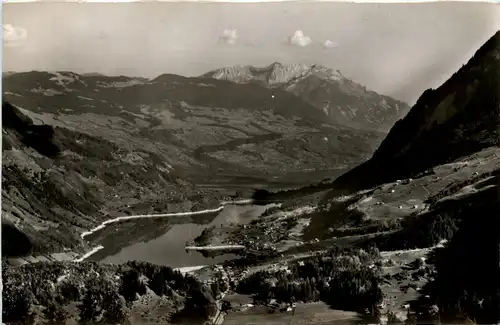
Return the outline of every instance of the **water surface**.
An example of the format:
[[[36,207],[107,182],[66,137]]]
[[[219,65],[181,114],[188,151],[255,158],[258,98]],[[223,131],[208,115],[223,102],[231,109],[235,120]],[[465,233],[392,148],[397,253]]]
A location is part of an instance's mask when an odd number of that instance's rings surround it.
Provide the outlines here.
[[[185,252],[185,245],[187,241],[191,241],[195,238],[200,235],[203,229],[213,226],[220,227],[221,223],[225,225],[232,223],[245,224],[250,222],[262,214],[270,205],[265,206],[253,205],[227,205],[211,222],[203,224],[190,223],[176,224],[171,225],[167,231],[162,235],[154,239],[146,241],[140,241],[123,248],[119,252],[104,256],[107,246],[100,253],[99,260],[106,263],[122,263],[132,260],[144,261],[159,264],[167,265],[173,268],[201,265],[208,265],[222,262],[235,257],[235,254],[226,254],[213,258],[209,257],[207,258],[198,252]],[[141,218],[136,220],[141,223]]]

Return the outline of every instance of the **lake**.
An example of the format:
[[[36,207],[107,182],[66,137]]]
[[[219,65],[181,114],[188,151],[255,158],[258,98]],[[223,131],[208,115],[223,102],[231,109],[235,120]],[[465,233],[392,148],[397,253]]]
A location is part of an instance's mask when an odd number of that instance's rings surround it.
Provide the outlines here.
[[[89,239],[97,244],[102,244],[105,248],[87,259],[108,263],[122,263],[132,260],[144,261],[159,264],[167,265],[173,268],[215,264],[237,257],[233,254],[225,254],[213,258],[204,256],[198,252],[186,252],[185,247],[186,242],[194,240],[205,228],[233,223],[246,224],[258,217],[268,208],[274,205],[226,205],[224,209],[211,217],[207,214],[207,218],[190,218],[188,222],[183,223],[180,218],[173,218],[137,219],[111,225],[106,230],[106,236],[96,240]],[[130,237],[128,242],[118,247],[113,241],[113,236],[115,241],[122,242],[124,237]],[[152,236],[149,234],[157,234]]]

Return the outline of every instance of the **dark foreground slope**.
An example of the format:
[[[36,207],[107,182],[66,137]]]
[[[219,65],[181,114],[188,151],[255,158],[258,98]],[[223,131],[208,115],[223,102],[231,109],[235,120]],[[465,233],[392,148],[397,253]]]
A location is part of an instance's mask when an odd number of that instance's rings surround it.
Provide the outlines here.
[[[474,153],[484,148],[500,145],[500,73],[500,32],[498,32],[475,53],[474,57],[438,89],[425,91],[405,118],[396,123],[370,160],[338,178],[335,182],[336,187],[363,188],[412,176],[433,166],[449,162],[462,156]]]
[[[414,204],[405,219],[400,219],[401,230],[385,232],[366,241],[386,250],[430,247],[443,239],[449,240],[445,247],[438,250],[430,262],[436,267],[434,277],[426,287],[419,302],[431,308],[420,309],[419,317],[429,321],[428,317],[438,317],[444,322],[455,322],[468,319],[483,323],[497,323],[500,319],[500,183],[498,164],[487,168],[488,162],[483,158],[485,152],[491,152],[490,157],[498,161],[500,138],[499,130],[500,124],[500,32],[498,32],[480,48],[471,60],[438,89],[426,91],[405,118],[397,123],[370,160],[340,177],[334,182],[334,186],[352,190],[372,187],[378,185],[368,198],[358,202],[357,209],[373,219],[376,211],[391,204],[391,200],[399,199],[399,211],[406,211],[408,204]],[[452,172],[443,177],[437,175],[436,170],[442,170],[448,162]],[[413,187],[403,202],[401,184],[406,184]],[[447,182],[448,186],[437,193],[432,193],[436,183]],[[375,197],[374,193],[389,190],[391,194]],[[457,175],[468,175],[468,179],[456,182]],[[434,316],[428,314],[429,309],[434,309]],[[382,185],[398,179],[405,180]],[[368,203],[381,198],[379,203]],[[415,304],[417,310],[423,305]],[[424,201],[419,200],[428,195]]]
[[[33,255],[72,251],[80,254],[87,246],[80,237],[80,233],[96,226],[103,221],[118,215],[175,212],[204,209],[218,206],[218,200],[203,192],[176,176],[173,171],[165,168],[163,161],[153,153],[141,150],[128,150],[101,138],[63,128],[46,125],[34,125],[33,121],[9,103],[4,101],[2,107],[2,257]]]
[[[302,99],[311,105],[324,115],[325,120],[338,124],[347,125],[357,128],[371,130],[377,130],[385,132],[393,126],[394,122],[406,114],[409,108],[407,104],[389,97],[374,92],[342,75],[340,71],[336,71],[316,64],[298,64],[284,65],[276,62],[266,67],[240,66],[227,67],[208,72],[202,77],[230,81],[241,84],[250,83],[259,84],[277,91],[282,89]]]
[[[168,267],[133,261],[122,265],[107,265],[90,262],[75,263],[65,262],[44,262],[16,267],[10,267],[4,264],[2,268],[2,279],[4,287],[2,294],[2,321],[7,324],[139,324],[157,323],[166,324],[176,323],[185,325],[188,317],[200,324],[216,315],[217,307],[212,290],[191,276],[182,274]]]
[[[471,319],[480,324],[492,324],[500,322],[500,195],[499,178],[496,186],[454,203],[454,207],[460,209],[456,218],[450,220],[458,220],[458,229],[448,244],[434,252],[435,256],[431,260],[436,268],[435,278],[424,289],[424,293],[430,296],[429,300],[422,299],[425,305],[433,304],[439,307],[439,314],[442,320],[453,322],[459,319]]]

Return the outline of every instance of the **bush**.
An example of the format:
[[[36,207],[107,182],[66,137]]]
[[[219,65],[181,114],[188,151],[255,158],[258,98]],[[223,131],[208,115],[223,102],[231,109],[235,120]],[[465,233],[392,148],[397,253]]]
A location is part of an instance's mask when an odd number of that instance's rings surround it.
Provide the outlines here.
[[[33,296],[29,289],[25,286],[15,288],[6,285],[3,290],[2,297],[2,318],[3,322],[30,323],[31,315],[31,307],[33,303]]]
[[[258,189],[260,190],[256,190],[252,196],[252,200],[253,199],[256,201],[265,201],[269,200],[271,193],[268,191],[264,189]]]
[[[65,307],[56,301],[52,301],[47,304],[45,309],[43,312],[46,319],[45,325],[56,325],[65,324],[66,320],[70,317],[69,316],[68,312],[63,308]]]
[[[126,306],[126,300],[115,291],[112,291],[106,294],[103,302],[103,306],[104,312],[102,317],[102,321],[106,324],[123,324],[128,318],[128,310]]]
[[[78,301],[81,299],[82,295],[80,288],[76,283],[63,281],[58,287],[58,293],[59,291],[58,297],[61,297],[62,301],[67,302],[74,301]]]

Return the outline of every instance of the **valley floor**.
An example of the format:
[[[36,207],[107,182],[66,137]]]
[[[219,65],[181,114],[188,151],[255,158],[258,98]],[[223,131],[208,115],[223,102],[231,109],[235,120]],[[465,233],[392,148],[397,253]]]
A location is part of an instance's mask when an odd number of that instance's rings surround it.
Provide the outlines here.
[[[498,167],[500,163],[500,149],[495,147],[484,150],[476,154],[451,163],[439,166],[413,179],[406,179],[378,186],[374,188],[342,197],[331,195],[327,189],[301,198],[282,202],[281,206],[270,207],[252,222],[243,224],[224,224],[212,227],[202,236],[195,239],[196,246],[219,245],[239,245],[247,248],[239,259],[207,267],[196,266],[182,271],[196,276],[199,280],[208,284],[222,272],[224,278],[230,281],[241,282],[260,271],[278,271],[322,255],[334,245],[365,249],[371,245],[382,243],[380,255],[374,265],[380,270],[384,283],[380,285],[384,298],[379,307],[381,315],[380,323],[395,318],[403,320],[412,314],[410,303],[422,295],[421,290],[433,275],[432,265],[426,263],[426,258],[433,245],[422,246],[420,242],[392,246],[388,248],[394,235],[406,231],[409,226],[405,222],[410,219],[425,220],[442,205],[448,202],[473,198],[498,186]],[[231,302],[233,310],[221,313],[217,320],[217,324],[250,324],[254,323],[285,324],[302,324],[323,323],[334,324],[359,323],[361,316],[353,312],[332,310],[323,303],[297,303],[291,311],[278,311],[275,307],[265,306],[252,307],[248,297],[242,300],[242,296],[235,294],[232,287],[223,300]],[[150,303],[140,302],[133,315],[138,324],[148,324],[153,321],[164,320],[172,306],[163,298],[150,295]],[[30,257],[23,260],[30,263],[34,259]]]

